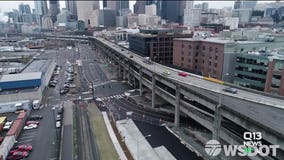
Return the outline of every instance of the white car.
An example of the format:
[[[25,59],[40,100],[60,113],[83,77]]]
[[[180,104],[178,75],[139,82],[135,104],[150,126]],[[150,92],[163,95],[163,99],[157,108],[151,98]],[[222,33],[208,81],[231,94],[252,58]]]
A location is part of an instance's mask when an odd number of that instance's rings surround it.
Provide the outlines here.
[[[11,128],[13,121],[7,121],[4,126],[3,129],[4,130],[9,130]]]
[[[61,126],[61,122],[60,121],[56,121],[56,128],[60,128]]]
[[[33,129],[38,127],[39,126],[35,124],[32,124],[25,126],[24,129],[25,130]]]

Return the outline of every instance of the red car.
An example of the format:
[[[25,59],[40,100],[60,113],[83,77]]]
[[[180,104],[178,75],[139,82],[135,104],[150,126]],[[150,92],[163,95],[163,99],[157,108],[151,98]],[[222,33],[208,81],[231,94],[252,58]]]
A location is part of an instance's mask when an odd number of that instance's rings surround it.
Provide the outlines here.
[[[18,150],[25,151],[32,151],[32,145],[28,145],[25,144],[21,145],[20,145],[16,147]]]
[[[11,151],[10,151],[8,156],[6,160],[17,160],[22,159],[28,157],[28,152],[24,151],[13,150]]]
[[[27,120],[26,125],[35,124],[39,125],[39,121],[28,121]]]
[[[181,76],[186,77],[188,74],[184,72],[179,72],[178,75]]]

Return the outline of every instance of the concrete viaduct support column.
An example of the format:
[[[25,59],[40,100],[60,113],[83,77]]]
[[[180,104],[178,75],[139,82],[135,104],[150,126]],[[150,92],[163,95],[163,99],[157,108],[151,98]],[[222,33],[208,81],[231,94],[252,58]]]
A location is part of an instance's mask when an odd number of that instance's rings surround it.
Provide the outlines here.
[[[175,103],[175,117],[174,121],[175,127],[179,127],[180,123],[180,85],[177,85],[176,88]]]
[[[129,85],[130,83],[130,66],[128,64],[128,74],[127,79]]]
[[[152,74],[152,108],[156,107],[155,106],[155,98],[156,98],[155,94],[155,90],[156,84],[155,74]]]
[[[125,68],[121,69],[123,70],[123,77],[122,75],[124,81],[126,78],[126,69]]]
[[[139,89],[140,93],[139,91],[141,97],[143,92],[142,87],[142,67],[140,67],[139,70],[139,87],[140,91]]]
[[[213,134],[212,138],[216,140],[220,140],[220,132],[222,117],[222,111],[221,106],[223,105],[219,104],[217,106],[216,104],[215,111],[213,126]]]

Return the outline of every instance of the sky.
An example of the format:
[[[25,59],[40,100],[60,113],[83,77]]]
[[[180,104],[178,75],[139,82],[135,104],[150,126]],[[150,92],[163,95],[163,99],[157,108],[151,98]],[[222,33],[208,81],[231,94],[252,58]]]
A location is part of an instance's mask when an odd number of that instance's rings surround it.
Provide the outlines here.
[[[34,8],[34,1],[4,1],[0,0],[0,8],[1,12],[13,11],[11,10],[14,9],[18,9],[18,5],[24,2],[24,4],[29,4],[31,8]],[[212,0],[210,1],[195,1],[194,4],[202,3],[204,2],[208,2],[209,4],[209,8],[215,8],[219,9],[225,7],[232,7],[234,3],[234,1],[218,1]],[[65,8],[65,1],[60,1],[60,8]],[[136,1],[130,1],[130,8],[133,12],[133,5],[134,5]],[[259,1],[259,3],[268,2],[274,2],[272,1]],[[102,7],[102,0],[100,6]]]

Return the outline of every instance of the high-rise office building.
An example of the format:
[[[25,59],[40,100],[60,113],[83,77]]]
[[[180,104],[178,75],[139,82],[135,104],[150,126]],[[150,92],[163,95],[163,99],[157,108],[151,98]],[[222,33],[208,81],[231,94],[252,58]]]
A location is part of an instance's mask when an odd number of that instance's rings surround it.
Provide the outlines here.
[[[242,1],[240,0],[236,0],[234,3],[234,9],[240,9],[242,5]]]
[[[76,19],[77,17],[77,1],[71,0],[66,0],[65,3],[66,3],[66,7],[69,12],[71,12],[71,14],[75,15]]]
[[[44,15],[47,15],[48,11],[47,5],[47,1],[45,0],[41,1],[35,0],[34,3],[35,7],[35,11],[37,24],[40,24],[38,25],[42,26],[42,19]]]
[[[257,2],[256,0],[254,1],[243,1],[242,4],[242,8],[252,8],[252,9],[256,6]]]
[[[59,0],[50,0],[49,3],[49,15],[50,15],[53,22],[54,23],[56,21],[57,17],[56,17],[59,12],[60,14],[60,9]]]
[[[145,14],[145,11],[146,1],[136,1],[135,5],[134,6],[134,13],[137,14]]]
[[[88,27],[89,26],[91,22],[90,17],[92,14],[94,10],[99,10],[100,7],[99,2],[100,1],[77,1],[77,10],[78,20],[80,20],[84,21],[85,25],[85,27]]]
[[[109,8],[116,11],[116,15],[121,16],[121,10],[129,9],[129,0],[119,0],[115,1],[107,1],[107,8]]]
[[[193,5],[194,7],[193,3],[195,2],[191,1],[186,1],[184,12],[184,20],[183,24],[186,26],[192,27],[197,26],[201,25],[200,24],[201,18],[201,10],[203,9],[199,8],[194,8]]]
[[[168,0],[169,1],[160,1],[161,5],[161,12],[160,14],[161,18],[167,20],[171,22],[183,23],[184,10],[185,6],[185,0],[176,1],[172,1]],[[159,6],[157,6],[157,11],[159,16]]]
[[[19,13],[22,14],[31,14],[31,10],[29,5],[27,4],[20,4],[19,7]]]

